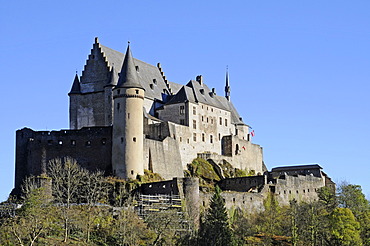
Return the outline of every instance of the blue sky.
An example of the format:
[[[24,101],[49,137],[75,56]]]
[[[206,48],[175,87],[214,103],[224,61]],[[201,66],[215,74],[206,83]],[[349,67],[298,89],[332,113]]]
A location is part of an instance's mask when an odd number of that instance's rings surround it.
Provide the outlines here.
[[[76,70],[80,76],[96,35],[103,45],[124,52],[129,39],[134,57],[152,64],[160,62],[168,80],[183,84],[201,73],[208,87],[215,87],[218,94],[223,94],[225,79],[225,67],[229,66],[231,89],[231,99],[246,123],[252,126],[256,133],[253,141],[264,148],[264,160],[269,169],[276,166],[298,164],[319,163],[335,182],[344,181],[361,185],[366,196],[370,199],[370,144],[370,113],[370,48],[370,1],[253,1],[249,0],[231,1],[42,1],[2,1],[0,8],[0,63],[2,95],[0,99],[1,120],[0,165],[0,201],[5,200],[12,188],[14,181],[15,131],[26,126],[36,130],[68,129],[68,95]]]

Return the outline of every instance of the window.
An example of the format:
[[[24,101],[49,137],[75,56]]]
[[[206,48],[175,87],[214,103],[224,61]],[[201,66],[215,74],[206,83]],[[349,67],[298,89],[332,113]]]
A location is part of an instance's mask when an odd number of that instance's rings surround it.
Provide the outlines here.
[[[214,136],[210,135],[210,143],[213,143],[213,137]]]
[[[225,119],[225,126],[227,126],[227,119]]]
[[[154,87],[153,84],[150,84],[150,88],[153,90]]]
[[[135,90],[137,95],[138,93],[139,95],[139,90]]]
[[[85,144],[85,146],[91,146],[91,141],[86,141]]]
[[[180,119],[180,123],[181,125],[185,125],[185,120],[184,119]]]
[[[219,132],[218,137],[219,142],[221,139],[221,134]]]
[[[215,123],[214,122],[213,118],[211,118],[211,124]]]
[[[196,142],[196,133],[193,133],[193,141]]]
[[[76,141],[75,140],[71,140],[71,145],[74,146],[76,145]]]
[[[196,107],[193,107],[193,115],[196,115]]]
[[[205,142],[205,135],[206,134],[202,133],[202,141]]]
[[[117,103],[117,110],[121,109],[120,108],[120,103]]]
[[[180,115],[184,115],[185,113],[185,106],[183,105],[181,106],[180,107]]]
[[[206,120],[207,124],[209,122],[209,118],[207,116]]]
[[[133,137],[133,141],[136,142],[136,137]]]
[[[131,175],[134,175],[134,171],[132,169],[131,171]]]
[[[193,129],[196,129],[196,120],[193,120]]]
[[[120,137],[122,138],[120,139],[122,144],[124,141],[123,137]]]
[[[157,84],[157,80],[155,79],[153,79],[153,83],[156,84]]]
[[[139,72],[139,66],[135,66],[137,72]]]
[[[61,140],[59,140],[58,143],[59,145],[63,145],[63,141]]]
[[[222,118],[220,116],[219,121],[220,125],[222,125]]]
[[[182,142],[182,137],[179,138],[180,142]]]
[[[202,116],[201,119],[202,123],[204,120],[204,116]]]

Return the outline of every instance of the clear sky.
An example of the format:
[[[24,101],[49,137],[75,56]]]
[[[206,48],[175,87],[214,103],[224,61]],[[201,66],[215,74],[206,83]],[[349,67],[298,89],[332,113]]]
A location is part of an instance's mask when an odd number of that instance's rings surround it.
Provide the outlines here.
[[[124,52],[129,39],[134,57],[151,64],[161,63],[167,78],[171,81],[184,84],[201,73],[208,87],[215,87],[218,94],[223,94],[225,79],[225,67],[229,66],[231,90],[231,99],[246,123],[252,126],[256,134],[253,141],[264,148],[264,160],[268,168],[284,165],[318,163],[335,182],[344,181],[361,185],[366,196],[370,199],[370,116],[369,112],[370,102],[370,1],[329,1],[254,1],[250,0],[230,1],[75,1],[4,1],[0,5],[0,57],[1,87],[0,108],[1,112],[0,173],[0,201],[5,200],[13,187],[14,180],[15,130],[27,127],[37,130],[68,129],[68,95],[76,70],[80,76],[96,35],[103,45]]]

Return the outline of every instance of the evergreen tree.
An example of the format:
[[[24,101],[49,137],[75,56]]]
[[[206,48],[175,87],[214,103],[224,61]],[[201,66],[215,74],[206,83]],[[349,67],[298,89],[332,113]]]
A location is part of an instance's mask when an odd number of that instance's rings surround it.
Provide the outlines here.
[[[211,199],[210,208],[207,210],[206,215],[200,226],[199,245],[205,245],[222,246],[233,245],[233,234],[231,229],[229,225],[228,216],[225,205],[225,203],[222,197],[220,188],[216,185],[215,193]]]

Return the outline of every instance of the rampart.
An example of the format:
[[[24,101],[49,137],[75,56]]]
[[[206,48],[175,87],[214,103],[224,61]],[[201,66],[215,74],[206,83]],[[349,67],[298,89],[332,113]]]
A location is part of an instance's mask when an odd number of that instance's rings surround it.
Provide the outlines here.
[[[107,175],[111,174],[111,157],[112,143],[111,139],[112,127],[89,127],[78,130],[42,131],[34,131],[28,128],[24,128],[16,132],[16,159],[15,182],[15,189],[13,193],[19,194],[21,185],[25,177],[31,175],[37,176],[47,171],[47,167],[49,160],[56,158],[71,157],[75,159],[82,167],[92,171],[101,170]]]

